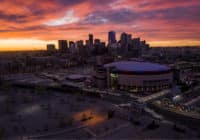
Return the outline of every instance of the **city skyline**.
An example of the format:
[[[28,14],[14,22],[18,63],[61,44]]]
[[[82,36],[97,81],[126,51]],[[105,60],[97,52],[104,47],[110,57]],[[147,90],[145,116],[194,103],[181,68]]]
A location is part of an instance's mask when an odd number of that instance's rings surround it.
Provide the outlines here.
[[[10,1],[2,0],[0,11],[0,21],[1,25],[0,32],[0,51],[21,50],[35,50],[46,49],[46,43],[52,43],[56,44],[57,40],[66,40],[70,41],[83,40],[88,40],[88,34],[91,33],[94,35],[94,39],[98,38],[108,43],[108,31],[116,31],[116,39],[119,40],[121,33],[126,32],[133,35],[134,38],[140,37],[148,41],[151,46],[196,46],[200,45],[200,32],[198,28],[200,21],[199,15],[198,15],[200,7],[200,1],[195,0],[187,1],[180,0],[172,1],[171,0],[165,1],[158,0],[144,1],[121,0],[113,1],[115,0],[108,1],[104,0],[100,2],[96,0],[78,0],[74,1],[54,0],[50,2],[46,0],[40,2],[17,0]]]

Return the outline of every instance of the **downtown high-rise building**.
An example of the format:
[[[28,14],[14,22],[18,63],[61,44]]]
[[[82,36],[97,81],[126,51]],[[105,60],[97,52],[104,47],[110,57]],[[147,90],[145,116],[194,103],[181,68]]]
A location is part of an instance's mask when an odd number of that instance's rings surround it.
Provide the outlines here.
[[[58,48],[60,52],[66,52],[68,48],[68,44],[66,40],[58,40]]]
[[[135,38],[131,41],[133,42],[133,46],[135,49],[139,49],[140,48],[140,44],[141,44],[140,38]]]
[[[142,55],[141,43],[140,38],[133,38],[132,42],[133,46],[134,54],[137,58],[138,57]]]
[[[69,44],[69,50],[70,54],[72,54],[76,53],[77,50],[76,49],[75,43],[72,41],[70,41]]]
[[[128,39],[126,38],[128,38],[126,33],[122,33],[120,37],[121,46],[123,47],[126,46],[127,42]]]
[[[114,31],[110,31],[108,34],[108,41],[109,45],[111,45],[115,43],[116,43],[116,33]]]
[[[47,44],[47,51],[51,52],[56,51],[55,44]]]
[[[125,54],[128,52],[128,35],[126,33],[122,33],[120,37],[120,38],[121,52]]]
[[[83,40],[80,40],[76,42],[77,49],[78,48],[80,48],[84,46]]]
[[[94,41],[94,45],[95,47],[99,47],[101,43],[100,39],[95,39]]]
[[[94,43],[93,34],[89,34],[89,44],[92,46]]]

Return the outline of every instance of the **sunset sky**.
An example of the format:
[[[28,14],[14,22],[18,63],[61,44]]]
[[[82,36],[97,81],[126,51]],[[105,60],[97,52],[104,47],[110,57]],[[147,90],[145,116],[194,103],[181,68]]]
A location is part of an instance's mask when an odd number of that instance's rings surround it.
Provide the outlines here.
[[[47,43],[56,43],[57,39],[73,40],[73,41],[82,39],[86,41],[89,33],[93,33],[95,38],[99,38],[107,42],[107,35],[108,31],[113,30],[117,32],[117,39],[122,32],[131,33],[135,37],[140,37],[145,40],[153,46],[170,46],[193,45],[200,45],[200,0],[0,0],[0,51],[9,50],[30,50],[45,49]]]

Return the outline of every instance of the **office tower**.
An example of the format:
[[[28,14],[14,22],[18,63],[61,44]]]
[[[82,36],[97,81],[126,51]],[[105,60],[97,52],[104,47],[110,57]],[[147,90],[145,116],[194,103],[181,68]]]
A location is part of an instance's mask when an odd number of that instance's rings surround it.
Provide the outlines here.
[[[105,42],[101,42],[100,39],[95,39],[94,43],[94,47],[95,47],[94,51],[96,55],[100,55],[104,53],[105,51],[106,46],[105,48]]]
[[[58,47],[60,52],[67,52],[68,46],[68,44],[66,40],[58,40]]]
[[[140,42],[140,45],[141,49],[145,49],[146,47],[146,41],[144,40]]]
[[[95,39],[94,44],[95,48],[96,47],[100,46],[101,42],[100,43],[100,39]]]
[[[140,38],[135,38],[132,40],[133,46],[134,54],[137,58],[138,57],[142,55],[141,43]]]
[[[101,47],[106,47],[106,43],[105,42],[101,42]]]
[[[76,42],[77,47],[79,48],[85,46],[83,44],[83,40],[80,40]]]
[[[55,44],[47,44],[47,51],[52,52],[56,50],[55,48]]]
[[[88,56],[92,54],[91,53],[94,48],[95,47],[91,47],[89,40],[86,40],[86,42],[85,46],[86,52]]]
[[[72,54],[76,53],[76,49],[75,44],[73,41],[70,41],[69,44],[69,50],[70,54]]]
[[[121,42],[121,46],[124,47],[127,45],[127,34],[126,33],[122,33],[120,38]]]
[[[127,39],[128,51],[131,51],[133,49],[132,36],[133,35],[129,34],[127,35]]]
[[[75,43],[73,41],[69,41],[69,47],[73,46],[74,47],[75,47]]]
[[[89,34],[89,42],[91,46],[94,44],[93,38],[93,34]]]
[[[127,43],[130,44],[132,43],[132,36],[133,35],[129,34],[127,36]]]
[[[149,44],[147,44],[145,40],[144,40],[140,42],[141,53],[144,54],[148,52],[149,48]]]
[[[131,41],[133,41],[133,46],[135,49],[139,49],[140,47],[141,41],[140,43],[140,38],[135,38]]]
[[[128,35],[126,33],[122,33],[120,39],[121,48],[121,52],[125,54],[128,52]]]
[[[85,48],[83,42],[83,40],[80,40],[76,42],[76,45],[80,56],[83,56],[85,53]]]
[[[91,41],[87,40],[86,39],[85,44],[88,48],[90,46],[90,42]]]
[[[110,31],[108,34],[108,41],[109,45],[111,45],[115,43],[116,43],[116,33],[114,31]]]

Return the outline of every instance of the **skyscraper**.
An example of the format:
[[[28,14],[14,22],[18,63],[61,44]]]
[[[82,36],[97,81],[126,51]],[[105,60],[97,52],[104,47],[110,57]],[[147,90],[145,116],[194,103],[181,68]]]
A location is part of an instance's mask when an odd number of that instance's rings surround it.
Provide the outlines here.
[[[130,34],[128,34],[127,37],[128,51],[131,51],[133,47],[132,39],[132,35]]]
[[[94,43],[95,47],[99,46],[101,42],[100,39],[95,39]]]
[[[142,53],[141,44],[140,38],[135,38],[132,40],[134,52],[134,55],[137,57],[141,56]]]
[[[127,44],[127,34],[126,33],[122,33],[120,38],[121,42],[121,45],[124,46]]]
[[[69,41],[69,50],[70,54],[72,54],[76,53],[76,49],[75,44],[73,41]]]
[[[128,35],[126,33],[122,33],[120,39],[121,49],[121,53],[122,51],[125,55],[128,51]]]
[[[89,34],[89,43],[92,47],[94,41],[93,40],[93,34]]]
[[[115,43],[116,43],[116,33],[114,31],[110,31],[108,34],[108,43],[111,45]]]
[[[89,40],[85,40],[85,44],[88,48],[90,45],[90,44]]]
[[[68,48],[68,44],[66,40],[58,40],[58,47],[60,52],[66,52]]]
[[[141,41],[140,43],[140,38],[135,38],[131,41],[133,41],[133,47],[137,49],[141,48],[140,47]]]
[[[83,44],[83,40],[80,40],[76,42],[77,49],[78,48],[80,48],[84,46]]]

